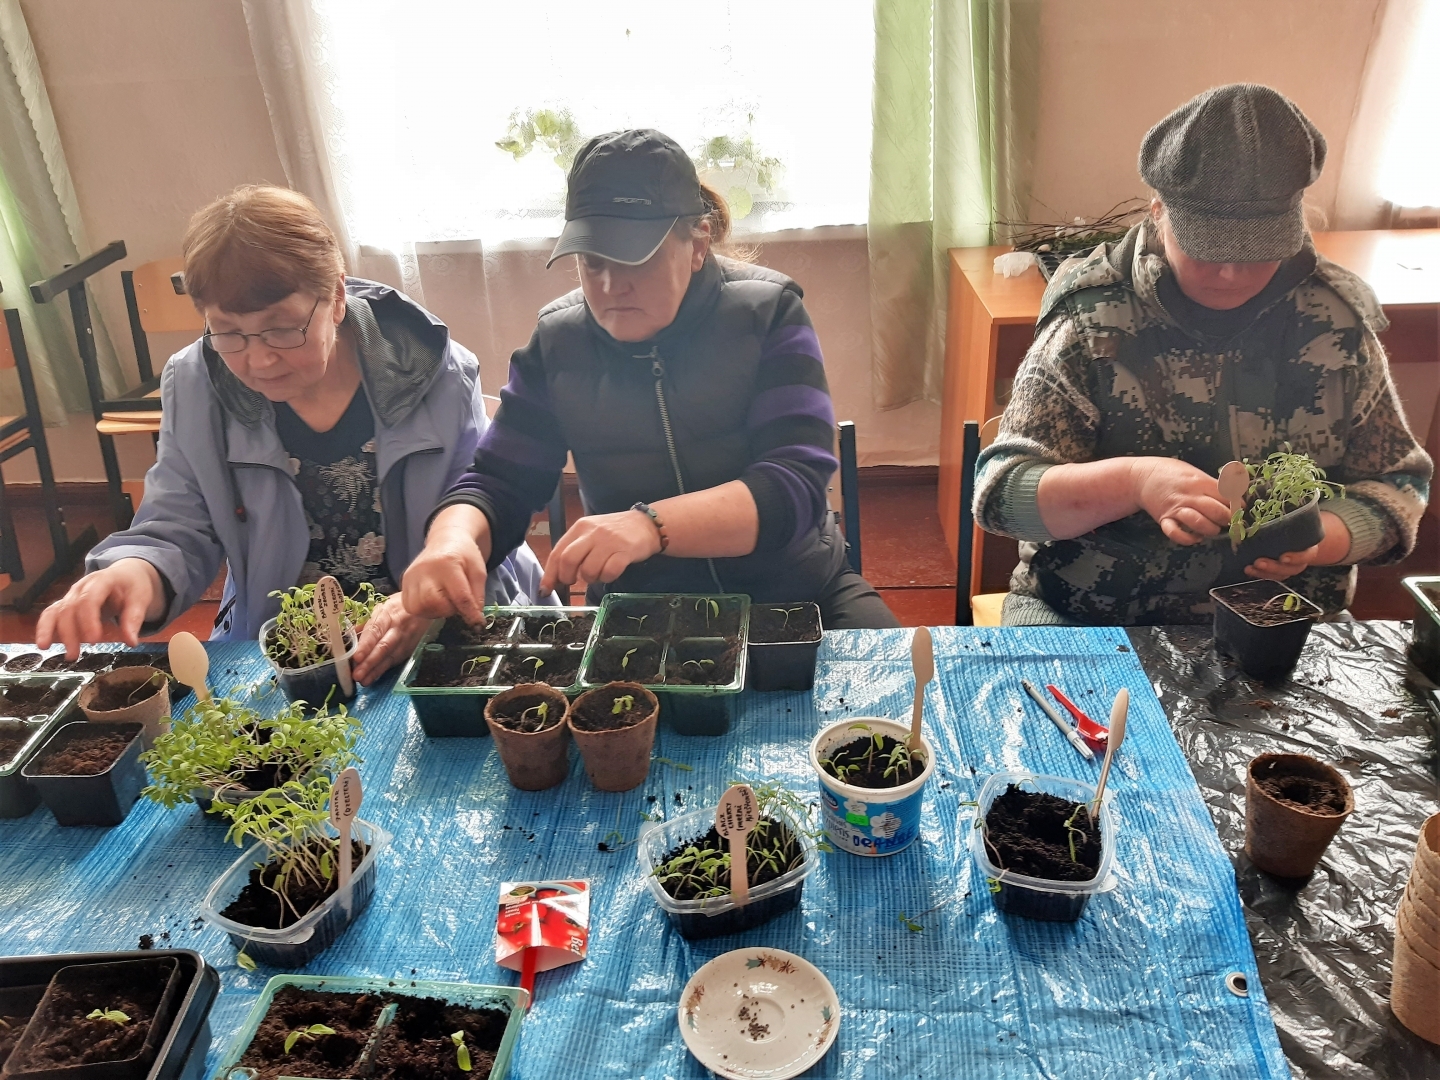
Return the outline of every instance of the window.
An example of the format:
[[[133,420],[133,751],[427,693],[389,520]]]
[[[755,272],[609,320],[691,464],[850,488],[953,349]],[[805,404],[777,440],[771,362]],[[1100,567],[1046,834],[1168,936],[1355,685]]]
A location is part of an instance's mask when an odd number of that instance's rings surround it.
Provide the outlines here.
[[[868,199],[873,35],[871,1],[729,0],[681,3],[674,0],[518,0],[506,4],[467,0],[311,0],[322,56],[339,184],[354,241],[365,244],[475,239],[489,241],[557,235],[563,222],[564,161],[586,137],[618,128],[648,126],[663,130],[698,158],[710,146],[700,175],[732,201],[738,233],[865,222]]]
[[[1396,109],[1391,119],[1378,179],[1379,195],[1397,207],[1440,206],[1440,86],[1440,73],[1436,61],[1440,54],[1440,0],[1424,0],[1416,31],[1410,41]]]

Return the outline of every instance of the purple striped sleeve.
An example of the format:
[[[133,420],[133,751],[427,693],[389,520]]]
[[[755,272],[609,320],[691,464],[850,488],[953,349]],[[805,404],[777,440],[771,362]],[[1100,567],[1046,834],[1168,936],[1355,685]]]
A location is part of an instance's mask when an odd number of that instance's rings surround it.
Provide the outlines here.
[[[829,426],[834,424],[833,404],[829,394],[823,390],[800,384],[794,384],[770,388],[759,393],[752,401],[748,417],[748,425],[753,429],[782,418],[797,417],[808,417],[819,420]]]
[[[764,342],[761,357],[761,362],[783,355],[802,355],[812,357],[823,364],[823,357],[817,335],[811,326],[797,324],[783,327],[769,334]]]

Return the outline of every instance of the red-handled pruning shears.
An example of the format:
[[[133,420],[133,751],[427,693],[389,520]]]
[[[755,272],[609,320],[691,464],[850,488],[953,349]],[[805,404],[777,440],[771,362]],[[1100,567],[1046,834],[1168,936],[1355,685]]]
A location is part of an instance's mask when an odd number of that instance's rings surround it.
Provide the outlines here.
[[[1101,747],[1105,746],[1108,740],[1108,729],[1092,719],[1069,699],[1059,688],[1052,684],[1047,684],[1046,689],[1058,702],[1063,707],[1075,718],[1080,735],[1088,741]]]

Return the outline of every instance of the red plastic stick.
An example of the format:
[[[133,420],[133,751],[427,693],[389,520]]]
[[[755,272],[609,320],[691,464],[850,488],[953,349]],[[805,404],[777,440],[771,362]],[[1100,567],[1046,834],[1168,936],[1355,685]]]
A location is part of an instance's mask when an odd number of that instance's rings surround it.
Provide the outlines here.
[[[1077,721],[1077,728],[1082,737],[1093,743],[1104,745],[1108,739],[1108,729],[1096,722],[1080,709],[1057,687],[1047,683],[1046,688],[1056,699]]]
[[[538,950],[534,948],[527,948],[523,950],[520,987],[529,995],[527,1001],[527,1010],[533,1002],[534,994],[533,990]]]

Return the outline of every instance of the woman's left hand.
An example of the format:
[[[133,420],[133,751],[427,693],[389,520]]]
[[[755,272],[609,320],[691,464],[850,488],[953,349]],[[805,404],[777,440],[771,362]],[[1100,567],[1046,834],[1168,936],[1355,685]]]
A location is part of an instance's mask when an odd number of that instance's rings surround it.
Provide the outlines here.
[[[410,656],[432,620],[408,614],[397,592],[375,609],[362,631],[352,661],[352,674],[356,681],[367,686],[382,676],[392,667]]]
[[[1314,565],[1335,565],[1343,562],[1350,552],[1351,536],[1348,528],[1339,516],[1327,511],[1322,511],[1320,516],[1325,535],[1321,543],[1302,551],[1284,553],[1278,560],[1258,559],[1251,565],[1245,568],[1245,573],[1252,577],[1279,582]]]
[[[636,509],[617,513],[582,517],[558,540],[547,562],[540,588],[542,595],[550,593],[559,583],[568,586],[579,580],[607,583],[614,580],[631,564],[645,561],[659,552],[661,547],[659,531],[648,516]]]

